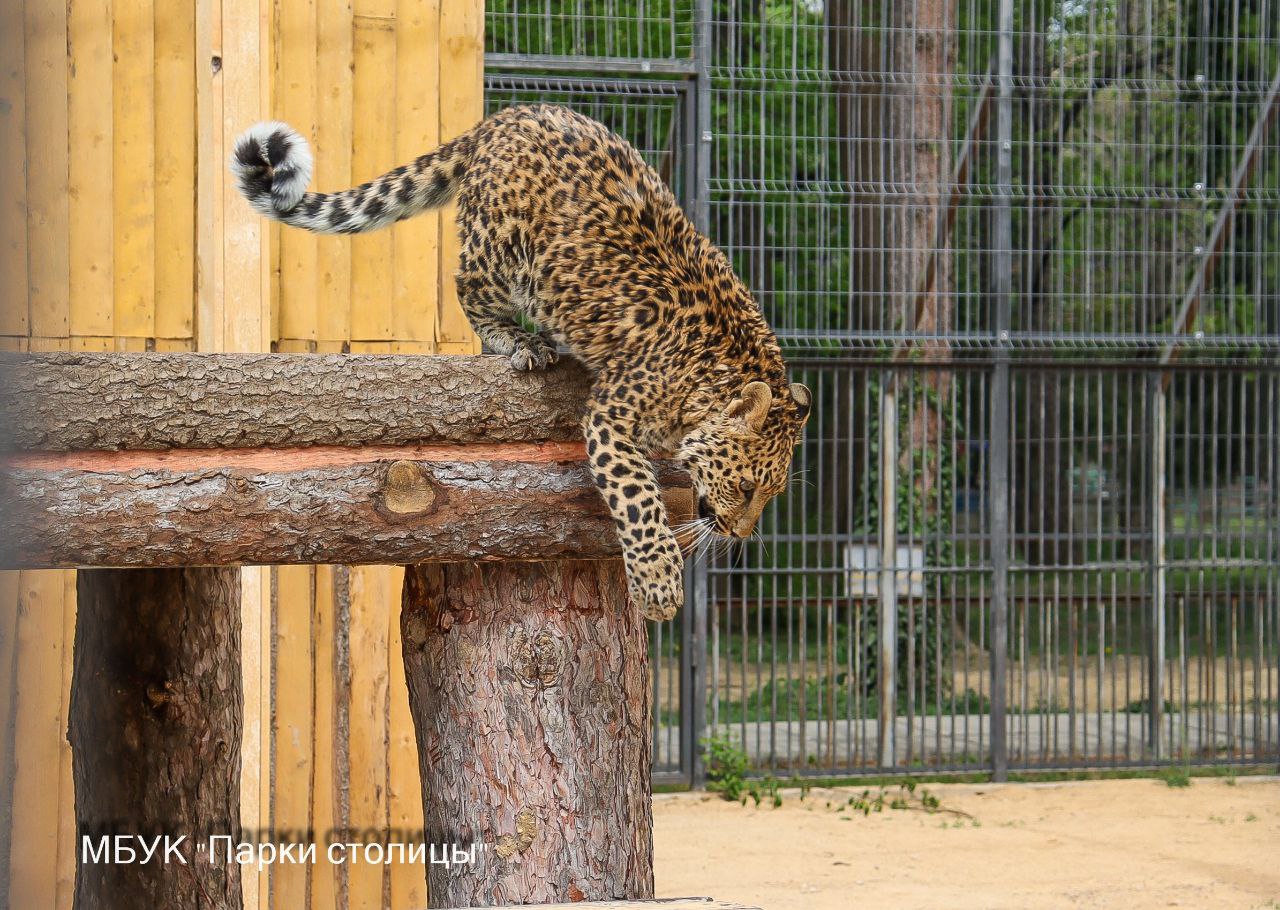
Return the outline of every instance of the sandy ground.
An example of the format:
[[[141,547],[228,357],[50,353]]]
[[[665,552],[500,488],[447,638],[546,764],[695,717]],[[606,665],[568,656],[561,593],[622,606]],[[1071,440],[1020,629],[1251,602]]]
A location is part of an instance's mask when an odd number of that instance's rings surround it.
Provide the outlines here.
[[[656,883],[658,897],[704,895],[770,910],[907,910],[913,908],[1044,910],[1048,908],[1204,908],[1208,910],[1280,910],[1280,778],[1239,778],[1231,785],[1223,779],[1195,779],[1189,788],[1174,789],[1158,779],[1011,785],[925,785],[946,807],[970,813],[973,819],[898,810],[856,817],[827,807],[863,790],[813,790],[802,803],[797,791],[785,791],[782,808],[748,808],[701,794],[658,796],[654,802]]]

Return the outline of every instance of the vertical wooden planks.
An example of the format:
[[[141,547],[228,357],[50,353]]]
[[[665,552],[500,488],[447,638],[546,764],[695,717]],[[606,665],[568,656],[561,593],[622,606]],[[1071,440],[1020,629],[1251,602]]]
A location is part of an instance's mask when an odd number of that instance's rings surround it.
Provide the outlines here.
[[[222,160],[223,228],[223,292],[225,299],[222,351],[265,351],[269,349],[269,292],[263,219],[247,206],[227,173],[224,156]],[[223,149],[228,153],[238,134],[247,126],[261,119],[269,108],[263,105],[264,82],[268,75],[263,53],[264,29],[261,5],[267,0],[222,0],[222,41]]]
[[[154,256],[154,336],[169,339],[191,339],[193,332],[192,292],[195,280],[195,143],[196,139],[195,86],[195,9],[192,3],[158,3],[154,10],[155,181],[154,216],[155,245]]]
[[[255,834],[269,827],[270,803],[263,800],[264,780],[269,787],[271,747],[270,742],[270,686],[263,687],[263,677],[270,672],[269,636],[264,638],[262,627],[265,619],[269,620],[271,607],[270,570],[259,565],[240,569],[241,687],[243,695],[242,732],[240,763],[240,821],[242,828]],[[264,910],[268,906],[267,887],[269,881],[266,869],[260,870],[252,866],[243,868],[241,879],[244,910]]]
[[[438,64],[440,0],[398,0],[395,59],[396,69],[395,160],[397,164],[405,163],[439,146],[440,74]],[[398,341],[435,341],[438,290],[440,281],[439,218],[433,213],[400,223],[393,230],[394,281],[393,288],[393,338]]]
[[[21,577],[18,571],[0,571],[0,730],[7,731],[0,739],[0,896],[8,897],[9,891],[9,859],[13,836],[12,821],[13,772],[16,744],[11,732],[16,706],[16,645]]]
[[[315,743],[313,722],[316,715],[313,613],[315,568],[311,566],[281,566],[276,569],[276,599],[272,712],[274,751],[271,818],[278,840],[305,843],[312,824],[312,789]],[[273,868],[271,878],[271,905],[283,908],[304,908],[311,871],[321,866],[308,864],[280,864]]]
[[[439,69],[441,82],[440,137],[443,142],[478,124],[483,114],[483,82],[484,6],[482,0],[452,0],[441,5]],[[457,270],[459,246],[455,225],[456,209],[451,205],[441,213],[441,251],[438,338],[443,353],[479,353],[479,347],[457,299],[454,277]]]
[[[222,0],[196,0],[197,216],[199,227],[196,239],[197,270],[196,293],[196,349],[202,351],[217,351],[222,344],[223,272],[223,185],[225,169],[222,45]]]
[[[275,84],[275,110],[277,119],[287,122],[306,136],[314,149],[318,123],[316,99],[318,62],[317,7],[316,0],[280,0],[275,32],[278,50]],[[276,339],[316,341],[318,326],[318,236],[305,231],[281,227],[276,251],[279,263],[276,292],[278,328]]]
[[[7,906],[15,908],[57,908],[60,813],[65,807],[60,805],[60,745],[64,738],[62,678],[65,592],[66,584],[63,571],[21,572],[15,663],[17,680],[13,733],[16,746],[13,783],[12,836],[10,850],[10,880]]]
[[[259,216],[243,203],[226,168],[226,155],[239,132],[269,111],[271,4],[265,0],[198,0],[196,32],[199,157],[197,192],[198,218],[198,348],[207,351],[268,351],[270,344],[270,287],[268,235]],[[241,683],[243,694],[243,736],[241,745],[240,820],[243,827],[255,833],[269,827],[271,806],[269,759],[272,753],[271,694],[272,591],[270,570],[258,566],[241,569]],[[269,902],[268,873],[245,870],[241,880],[245,910],[265,908]]]
[[[402,647],[399,603],[394,599],[387,603],[389,679],[388,796],[389,827],[403,840],[423,828],[423,812],[421,778],[413,718],[411,714]],[[427,906],[426,878],[422,866],[398,862],[390,867],[390,907],[394,910],[408,910]],[[392,595],[402,587],[403,569],[392,573]]]
[[[350,569],[351,624],[350,628],[351,672],[349,723],[350,826],[358,833],[381,831],[387,827],[388,711],[388,655],[389,643],[387,613],[403,570],[389,567],[361,566]],[[363,863],[349,864],[350,910],[381,910],[385,905],[384,890],[389,884],[386,867]]]
[[[353,108],[352,128],[354,153],[352,163],[355,180],[362,182],[373,178],[395,166],[396,36],[395,0],[355,0],[355,14]],[[352,237],[351,306],[351,341],[379,341],[392,339],[392,308],[393,243],[391,230],[382,230]]]
[[[122,89],[113,95],[113,137],[114,335],[141,338],[155,335],[155,165],[154,0],[132,0],[113,7],[113,47],[116,85]]]
[[[64,337],[68,327],[68,120],[68,75],[66,53],[67,9],[65,0],[26,0],[25,11],[27,223],[29,316],[31,334],[48,337]]]
[[[326,839],[338,823],[338,784],[336,754],[340,746],[336,722],[336,618],[335,571],[333,566],[315,566],[312,616],[314,700],[312,775],[310,785],[310,815],[320,850],[327,849]],[[338,907],[339,868],[328,863],[326,855],[325,861],[316,863],[311,876],[310,905],[305,910],[331,910]]]
[[[280,0],[205,0],[175,5],[146,0],[11,0],[0,7],[0,302],[0,350],[267,350],[272,338],[270,233],[237,195],[225,171],[229,143],[246,125],[274,111],[315,138],[318,189],[342,189],[429,150],[479,120],[481,8],[428,0]],[[398,603],[399,570],[358,569],[354,637],[335,627],[334,568],[282,570],[273,592],[269,570],[245,570],[245,825],[313,826],[319,838],[346,822],[404,832],[421,827],[417,767],[391,603]],[[442,337],[451,351],[475,349],[460,311],[451,327],[441,327],[442,248],[439,216],[428,216],[356,242],[354,269],[351,237],[319,238],[294,230],[279,234],[280,349],[428,353]],[[36,855],[33,843],[13,846],[18,869],[42,869],[43,878],[0,879],[11,906],[66,906],[74,861],[64,728],[66,683],[63,663],[31,658],[33,642],[56,645],[68,660],[75,603],[66,595],[69,574],[62,577],[60,620],[18,605],[18,586],[40,586],[27,600],[49,604],[56,584],[13,575],[0,594],[0,678],[19,683],[0,703],[32,735],[18,744],[24,819],[38,817],[55,847]],[[336,905],[349,890],[355,906],[421,906],[425,899],[419,867],[336,871],[321,862],[302,878],[281,867],[269,895],[261,879],[245,876],[249,903]],[[462,116],[441,109],[441,69],[452,106],[473,108]],[[355,668],[350,688],[334,676],[337,665]],[[315,579],[316,594],[299,594],[302,574]],[[444,293],[452,295],[452,267],[443,272]],[[56,784],[27,787],[38,772]],[[275,781],[265,763],[275,755]]]
[[[317,120],[315,134],[316,171],[312,183],[321,191],[342,190],[352,184],[352,144],[351,125],[353,97],[354,36],[352,0],[326,0],[317,6]],[[318,342],[340,345],[350,340],[351,310],[351,243],[348,237],[319,237],[317,251],[318,261],[317,328]]]
[[[71,744],[65,733],[69,727],[71,682],[74,668],[74,648],[77,599],[76,594],[77,573],[73,571],[62,571],[63,592],[62,631],[62,664],[60,681],[53,673],[48,674],[51,685],[61,682],[58,751],[59,756],[58,779],[58,847],[55,894],[57,910],[72,910],[77,868],[78,839],[76,835],[75,798]]]
[[[26,336],[28,332],[28,306],[26,150],[26,113],[25,0],[8,0],[0,5],[0,149],[0,275],[6,276],[0,284],[0,334],[11,336]]]
[[[68,5],[69,95],[69,333],[73,336],[111,336],[114,322],[113,199],[113,73],[112,22],[113,0],[72,0]],[[187,309],[192,308],[188,294]]]

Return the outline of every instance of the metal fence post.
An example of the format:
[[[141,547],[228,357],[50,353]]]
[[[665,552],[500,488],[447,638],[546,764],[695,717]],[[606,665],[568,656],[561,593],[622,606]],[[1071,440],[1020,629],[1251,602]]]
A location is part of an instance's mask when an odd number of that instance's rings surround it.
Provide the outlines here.
[[[706,735],[707,664],[706,658],[708,574],[705,554],[698,554],[686,562],[686,602],[681,621],[680,688],[680,760],[681,770],[690,786],[696,788],[705,785],[705,766],[702,760],[701,744]]]
[[[688,686],[682,694],[682,727],[687,738],[685,769],[694,788],[705,786],[705,766],[701,759],[700,745],[707,733],[706,722],[709,662],[707,658],[708,600],[708,561],[704,552],[692,561],[689,568],[693,580],[687,589],[693,596],[686,602],[686,613],[693,613],[685,625],[682,652]],[[710,223],[709,191],[712,145],[711,96],[709,76],[711,49],[711,0],[697,0],[694,12],[694,90],[692,94],[692,133],[686,146],[694,152],[685,165],[692,173],[692,218],[698,230],[708,234]]]
[[[997,782],[1008,779],[1007,726],[1007,695],[1008,599],[1010,536],[1009,511],[1009,464],[1011,393],[1009,365],[1010,313],[1012,290],[1012,154],[1013,0],[1000,0],[997,60],[997,187],[993,229],[995,300],[995,358],[991,389],[990,456],[992,591],[990,610],[991,650],[991,723],[992,776]]]
[[[1162,374],[1154,371],[1147,375],[1147,406],[1150,444],[1152,448],[1149,484],[1151,532],[1150,567],[1151,577],[1151,613],[1148,678],[1149,682],[1148,745],[1155,760],[1162,758],[1161,735],[1165,664],[1165,607],[1167,583],[1166,554],[1166,513],[1165,492],[1167,459],[1166,416],[1166,391]]]
[[[878,650],[877,673],[878,709],[878,764],[882,770],[894,767],[895,761],[897,606],[896,581],[897,551],[896,511],[898,443],[896,389],[897,373],[886,370],[881,375],[879,422],[880,519],[878,541],[879,564],[878,571]]]
[[[695,36],[694,47],[695,63],[696,153],[695,160],[690,162],[696,173],[696,181],[693,220],[698,230],[708,234],[710,225],[709,189],[713,140],[710,73],[712,0],[697,0],[695,8]]]

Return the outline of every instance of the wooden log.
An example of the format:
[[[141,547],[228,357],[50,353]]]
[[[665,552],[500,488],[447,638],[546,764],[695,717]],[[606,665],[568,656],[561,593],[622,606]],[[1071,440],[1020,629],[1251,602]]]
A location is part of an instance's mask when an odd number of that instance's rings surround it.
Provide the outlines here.
[[[155,570],[92,570],[78,573],[74,666],[68,735],[72,746],[77,832],[98,845],[101,836],[189,836],[181,847],[186,863],[87,861],[79,841],[75,899],[77,910],[182,907],[238,908],[242,905],[238,865],[214,863],[195,847],[213,833],[235,835],[239,828],[239,759],[241,727],[239,573],[233,569],[163,569]]]
[[[630,901],[590,901],[566,904],[546,904],[539,906],[536,910],[760,910],[757,908],[731,902],[717,901],[709,898],[689,897]],[[462,910],[476,910],[476,908],[462,908]]]
[[[23,453],[0,458],[0,496],[8,532],[0,540],[0,566],[12,568],[91,566],[158,566],[268,564],[398,564],[479,559],[616,558],[620,551],[614,526],[588,472],[581,443],[551,443],[540,445],[440,446],[121,452]],[[669,466],[659,471],[673,522],[690,517],[694,500],[687,475]]]
[[[0,447],[19,450],[135,449],[401,445],[582,439],[578,422],[591,380],[585,370],[573,362],[539,373],[516,373],[506,357],[488,356],[329,355],[136,353],[132,354],[57,353],[44,355],[9,355],[0,359]]]
[[[405,664],[423,779],[425,832],[432,843],[478,845],[473,866],[428,867],[431,907],[460,907],[652,897],[653,890],[650,790],[651,710],[646,627],[636,610],[627,607],[622,563],[613,560],[416,566],[406,570],[401,622]]]

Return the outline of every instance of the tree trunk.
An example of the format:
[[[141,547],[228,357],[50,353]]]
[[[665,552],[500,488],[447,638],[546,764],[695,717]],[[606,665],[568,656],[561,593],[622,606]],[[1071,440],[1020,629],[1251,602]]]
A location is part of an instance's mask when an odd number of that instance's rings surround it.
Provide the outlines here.
[[[186,863],[87,861],[79,841],[75,907],[150,910],[161,907],[240,908],[241,900],[239,866],[212,863],[208,851],[195,849],[212,834],[235,834],[239,827],[239,759],[241,724],[239,582],[238,569],[199,569],[91,570],[78,573],[78,607],[69,723],[78,836],[96,844],[102,837],[133,836],[124,842],[143,853],[136,837],[187,836],[180,848]]]
[[[894,302],[893,328],[914,335],[945,336],[954,329],[950,240],[939,224],[945,217],[952,173],[950,147],[952,98],[949,79],[955,68],[954,6],[940,0],[923,0],[895,5],[895,30],[890,50],[905,84],[895,96],[892,116],[896,179],[913,185],[914,198],[905,199],[894,225],[901,234],[886,248],[899,250],[890,286]],[[954,505],[940,500],[936,486],[942,479],[941,463],[952,407],[949,399],[953,373],[943,370],[909,374],[920,389],[907,420],[908,444],[903,447],[899,465],[906,477],[915,476],[915,500],[919,505],[918,521],[939,512],[945,517]],[[927,360],[946,360],[949,345],[944,337],[917,343]]]
[[[616,560],[486,564],[466,563],[410,567],[406,570],[401,625],[411,709],[416,728],[423,784],[425,832],[431,844],[478,845],[472,866],[428,866],[431,907],[457,907],[651,897],[653,892],[650,780],[652,706],[645,622],[627,600],[622,564]]]

